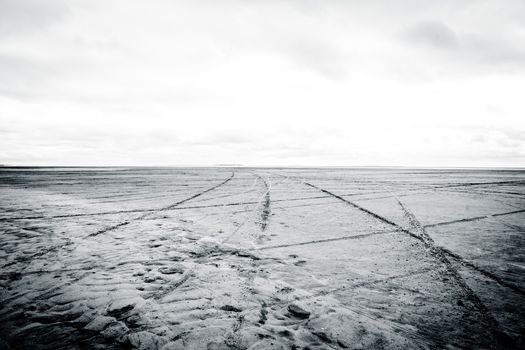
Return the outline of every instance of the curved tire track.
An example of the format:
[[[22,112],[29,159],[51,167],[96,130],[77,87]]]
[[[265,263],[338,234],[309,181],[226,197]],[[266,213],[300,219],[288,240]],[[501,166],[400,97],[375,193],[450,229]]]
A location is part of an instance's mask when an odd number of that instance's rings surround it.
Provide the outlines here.
[[[150,215],[154,213],[160,212],[172,209],[180,205],[200,196],[203,195],[220,187],[232,180],[235,174],[236,173],[232,172],[231,176],[220,183],[207,189],[185,199],[179,201],[170,205],[159,209],[152,212],[147,213],[137,217],[120,223],[98,231],[87,236],[90,237],[96,236],[119,228],[127,225],[135,221],[141,220],[146,218]]]

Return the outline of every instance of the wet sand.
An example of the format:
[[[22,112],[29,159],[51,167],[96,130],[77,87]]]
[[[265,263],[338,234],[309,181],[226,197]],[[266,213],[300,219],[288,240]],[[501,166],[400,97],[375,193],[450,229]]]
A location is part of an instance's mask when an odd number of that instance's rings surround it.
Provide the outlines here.
[[[362,349],[523,348],[525,327],[525,170],[391,169],[144,168],[120,169],[98,168],[89,169],[69,168],[4,169],[0,169],[0,348],[25,349]]]

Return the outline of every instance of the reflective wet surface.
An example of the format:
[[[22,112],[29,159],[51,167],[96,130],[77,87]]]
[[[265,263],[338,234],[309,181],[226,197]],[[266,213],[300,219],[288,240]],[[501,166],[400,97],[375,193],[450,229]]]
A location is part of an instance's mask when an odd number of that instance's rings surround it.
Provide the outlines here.
[[[525,325],[525,170],[386,169],[156,168],[109,169],[51,168],[25,169],[0,169],[0,339],[0,347],[19,349],[88,349],[127,348],[150,349],[294,349],[523,348]]]

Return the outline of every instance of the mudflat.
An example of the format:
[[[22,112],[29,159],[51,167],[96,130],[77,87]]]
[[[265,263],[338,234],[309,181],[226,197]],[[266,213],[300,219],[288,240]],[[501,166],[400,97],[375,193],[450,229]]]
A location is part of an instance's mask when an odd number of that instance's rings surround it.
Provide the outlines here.
[[[2,168],[0,172],[0,348],[25,349],[363,349],[524,348],[525,323],[525,170],[501,169],[314,168]]]

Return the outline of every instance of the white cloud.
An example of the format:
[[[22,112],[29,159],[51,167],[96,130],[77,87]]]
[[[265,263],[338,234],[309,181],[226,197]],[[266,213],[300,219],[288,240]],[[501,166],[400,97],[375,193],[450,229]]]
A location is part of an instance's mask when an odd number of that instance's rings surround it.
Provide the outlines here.
[[[525,90],[525,28],[518,14],[525,14],[525,5],[520,1],[391,1],[357,2],[335,1],[132,1],[128,0],[48,2],[0,0],[0,64],[0,163],[27,164],[162,165],[236,163],[251,165],[477,165],[514,166],[525,165],[525,139],[515,136],[525,134],[524,108],[520,91]]]

